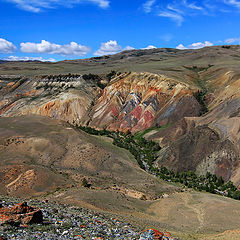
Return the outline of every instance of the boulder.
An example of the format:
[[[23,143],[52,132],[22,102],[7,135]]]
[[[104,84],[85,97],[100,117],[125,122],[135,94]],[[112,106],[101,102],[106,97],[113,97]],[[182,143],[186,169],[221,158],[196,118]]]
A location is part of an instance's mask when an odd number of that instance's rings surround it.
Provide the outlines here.
[[[140,235],[140,240],[161,240],[163,236],[163,233],[158,231],[159,230],[153,229],[150,229],[142,231],[142,233]]]
[[[177,238],[171,237],[171,233],[167,232],[163,232],[165,233],[159,231],[155,229],[147,229],[149,230],[145,230],[140,233],[140,239],[138,240],[180,240]]]
[[[4,207],[0,208],[0,225],[9,224],[13,225],[17,225],[24,224],[22,225],[37,223],[42,223],[43,221],[43,215],[41,210],[37,208],[29,206],[28,206],[26,202],[22,202],[11,207]]]

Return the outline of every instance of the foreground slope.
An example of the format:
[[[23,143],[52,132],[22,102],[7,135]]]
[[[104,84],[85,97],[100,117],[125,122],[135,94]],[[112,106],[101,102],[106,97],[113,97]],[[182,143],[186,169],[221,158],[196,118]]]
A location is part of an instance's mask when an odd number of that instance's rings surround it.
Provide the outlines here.
[[[63,122],[58,121],[35,115],[0,119],[0,144],[1,189],[1,193],[7,193],[11,195],[33,195],[55,190],[59,187],[77,187],[81,186],[82,179],[85,177],[94,190],[103,189],[107,189],[111,192],[120,192],[141,198],[144,194],[146,199],[154,199],[160,197],[163,192],[174,191],[178,188],[165,183],[148,174],[139,168],[135,160],[131,154],[114,146],[107,140],[92,137],[81,131],[77,131]]]
[[[227,198],[210,194],[187,191],[182,192],[182,187],[166,183],[145,172],[138,167],[136,161],[131,154],[124,150],[114,146],[108,138],[90,136],[85,133],[76,130],[63,122],[35,115],[36,116],[25,116],[0,119],[0,160],[1,194],[8,194],[14,196],[37,196],[72,204],[114,214],[116,216],[134,223],[142,228],[154,227],[170,231],[187,239],[191,239],[191,232],[197,233],[193,236],[204,236],[213,232],[223,232],[227,230],[233,230],[238,227],[240,212],[240,202]],[[89,188],[82,187],[82,178],[86,178],[91,187]],[[209,202],[214,203],[209,206]]]

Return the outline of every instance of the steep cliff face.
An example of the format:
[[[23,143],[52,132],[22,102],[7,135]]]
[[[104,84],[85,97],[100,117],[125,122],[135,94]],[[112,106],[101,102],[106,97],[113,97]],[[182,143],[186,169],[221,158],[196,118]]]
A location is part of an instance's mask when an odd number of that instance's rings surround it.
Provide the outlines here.
[[[167,128],[153,131],[145,137],[158,141],[163,148],[159,154],[158,165],[165,165],[177,171],[191,170],[195,170],[200,174],[204,174],[207,172],[221,176],[226,180],[232,180],[236,185],[240,184],[239,156],[240,150],[240,136],[239,132],[240,126],[240,117],[239,113],[240,95],[239,87],[240,87],[239,75],[237,71],[228,71],[213,77],[210,70],[208,74],[212,76],[205,84],[204,88],[209,89],[209,93],[207,97],[209,112],[200,117],[186,118],[176,122]]]
[[[88,111],[94,103],[96,97],[99,93],[100,89],[93,83],[86,82],[81,76],[75,77],[57,77],[52,76],[52,78],[48,77],[49,78],[36,77],[32,79],[23,79],[21,78],[14,81],[10,78],[1,82],[0,99],[0,116],[4,116],[4,117],[20,115],[36,114],[66,121],[73,123],[81,123],[88,120]]]
[[[179,120],[186,116],[197,116],[199,112],[200,107],[192,92],[187,84],[183,84],[161,75],[146,73],[136,74],[138,73],[131,73],[129,74],[124,74],[114,79],[104,90],[91,112],[91,120],[90,125],[97,128],[106,128],[112,130],[116,130],[125,131],[129,130],[134,133],[148,128],[154,125],[165,125]]]
[[[103,91],[92,83],[88,83],[80,76],[76,78],[58,79],[57,77],[38,79],[21,79],[14,81],[6,81],[2,84],[0,104],[0,111],[1,116],[10,116],[36,114],[79,124],[85,124],[89,122],[91,126],[98,128],[106,128],[114,130],[126,131],[129,130],[133,132],[142,130],[158,124],[162,125],[170,123],[187,116],[197,116],[200,108],[198,103],[193,96],[192,92],[187,84],[179,83],[174,80],[161,75],[146,73],[124,73],[114,79]]]
[[[185,171],[192,170],[196,171],[200,175],[204,175],[208,172],[215,174],[219,177],[222,176],[226,181],[232,178],[234,172],[239,166],[239,161],[238,152],[236,148],[232,142],[227,139],[225,140],[220,137],[219,134],[214,131],[206,125],[204,126],[197,126],[191,129],[184,134],[167,145],[160,151],[158,161],[158,165],[168,166],[168,167],[177,171]],[[168,134],[172,133],[170,131]]]

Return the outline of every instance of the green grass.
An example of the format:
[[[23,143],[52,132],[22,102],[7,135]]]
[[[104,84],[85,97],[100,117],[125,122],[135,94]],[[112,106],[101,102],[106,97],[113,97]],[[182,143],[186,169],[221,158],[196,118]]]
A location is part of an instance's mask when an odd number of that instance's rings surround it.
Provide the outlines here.
[[[167,123],[169,124],[159,127],[155,127],[157,126],[149,128],[142,131],[140,131],[134,134],[134,138],[135,140],[139,140],[141,138],[146,134],[154,130],[162,130],[167,128],[171,126],[171,123]]]

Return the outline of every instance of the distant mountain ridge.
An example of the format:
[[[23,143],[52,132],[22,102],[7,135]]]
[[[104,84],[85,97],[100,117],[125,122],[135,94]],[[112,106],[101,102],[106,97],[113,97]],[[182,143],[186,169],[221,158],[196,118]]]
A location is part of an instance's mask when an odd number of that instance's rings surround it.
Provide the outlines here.
[[[206,66],[214,63],[215,66],[224,67],[222,66],[229,67],[238,65],[240,48],[239,45],[220,46],[207,47],[200,49],[191,49],[181,50],[169,48],[161,48],[145,50],[132,50],[124,51],[114,55],[110,55],[85,59],[68,60],[57,62],[8,62],[0,66],[0,72],[4,75],[15,75],[30,76],[49,74],[51,74],[82,73],[80,74],[91,73],[100,74],[115,70],[123,72],[127,71],[142,72],[150,72],[154,73],[165,74],[168,76],[180,76],[176,73],[182,73],[182,66],[192,66],[193,64]]]

